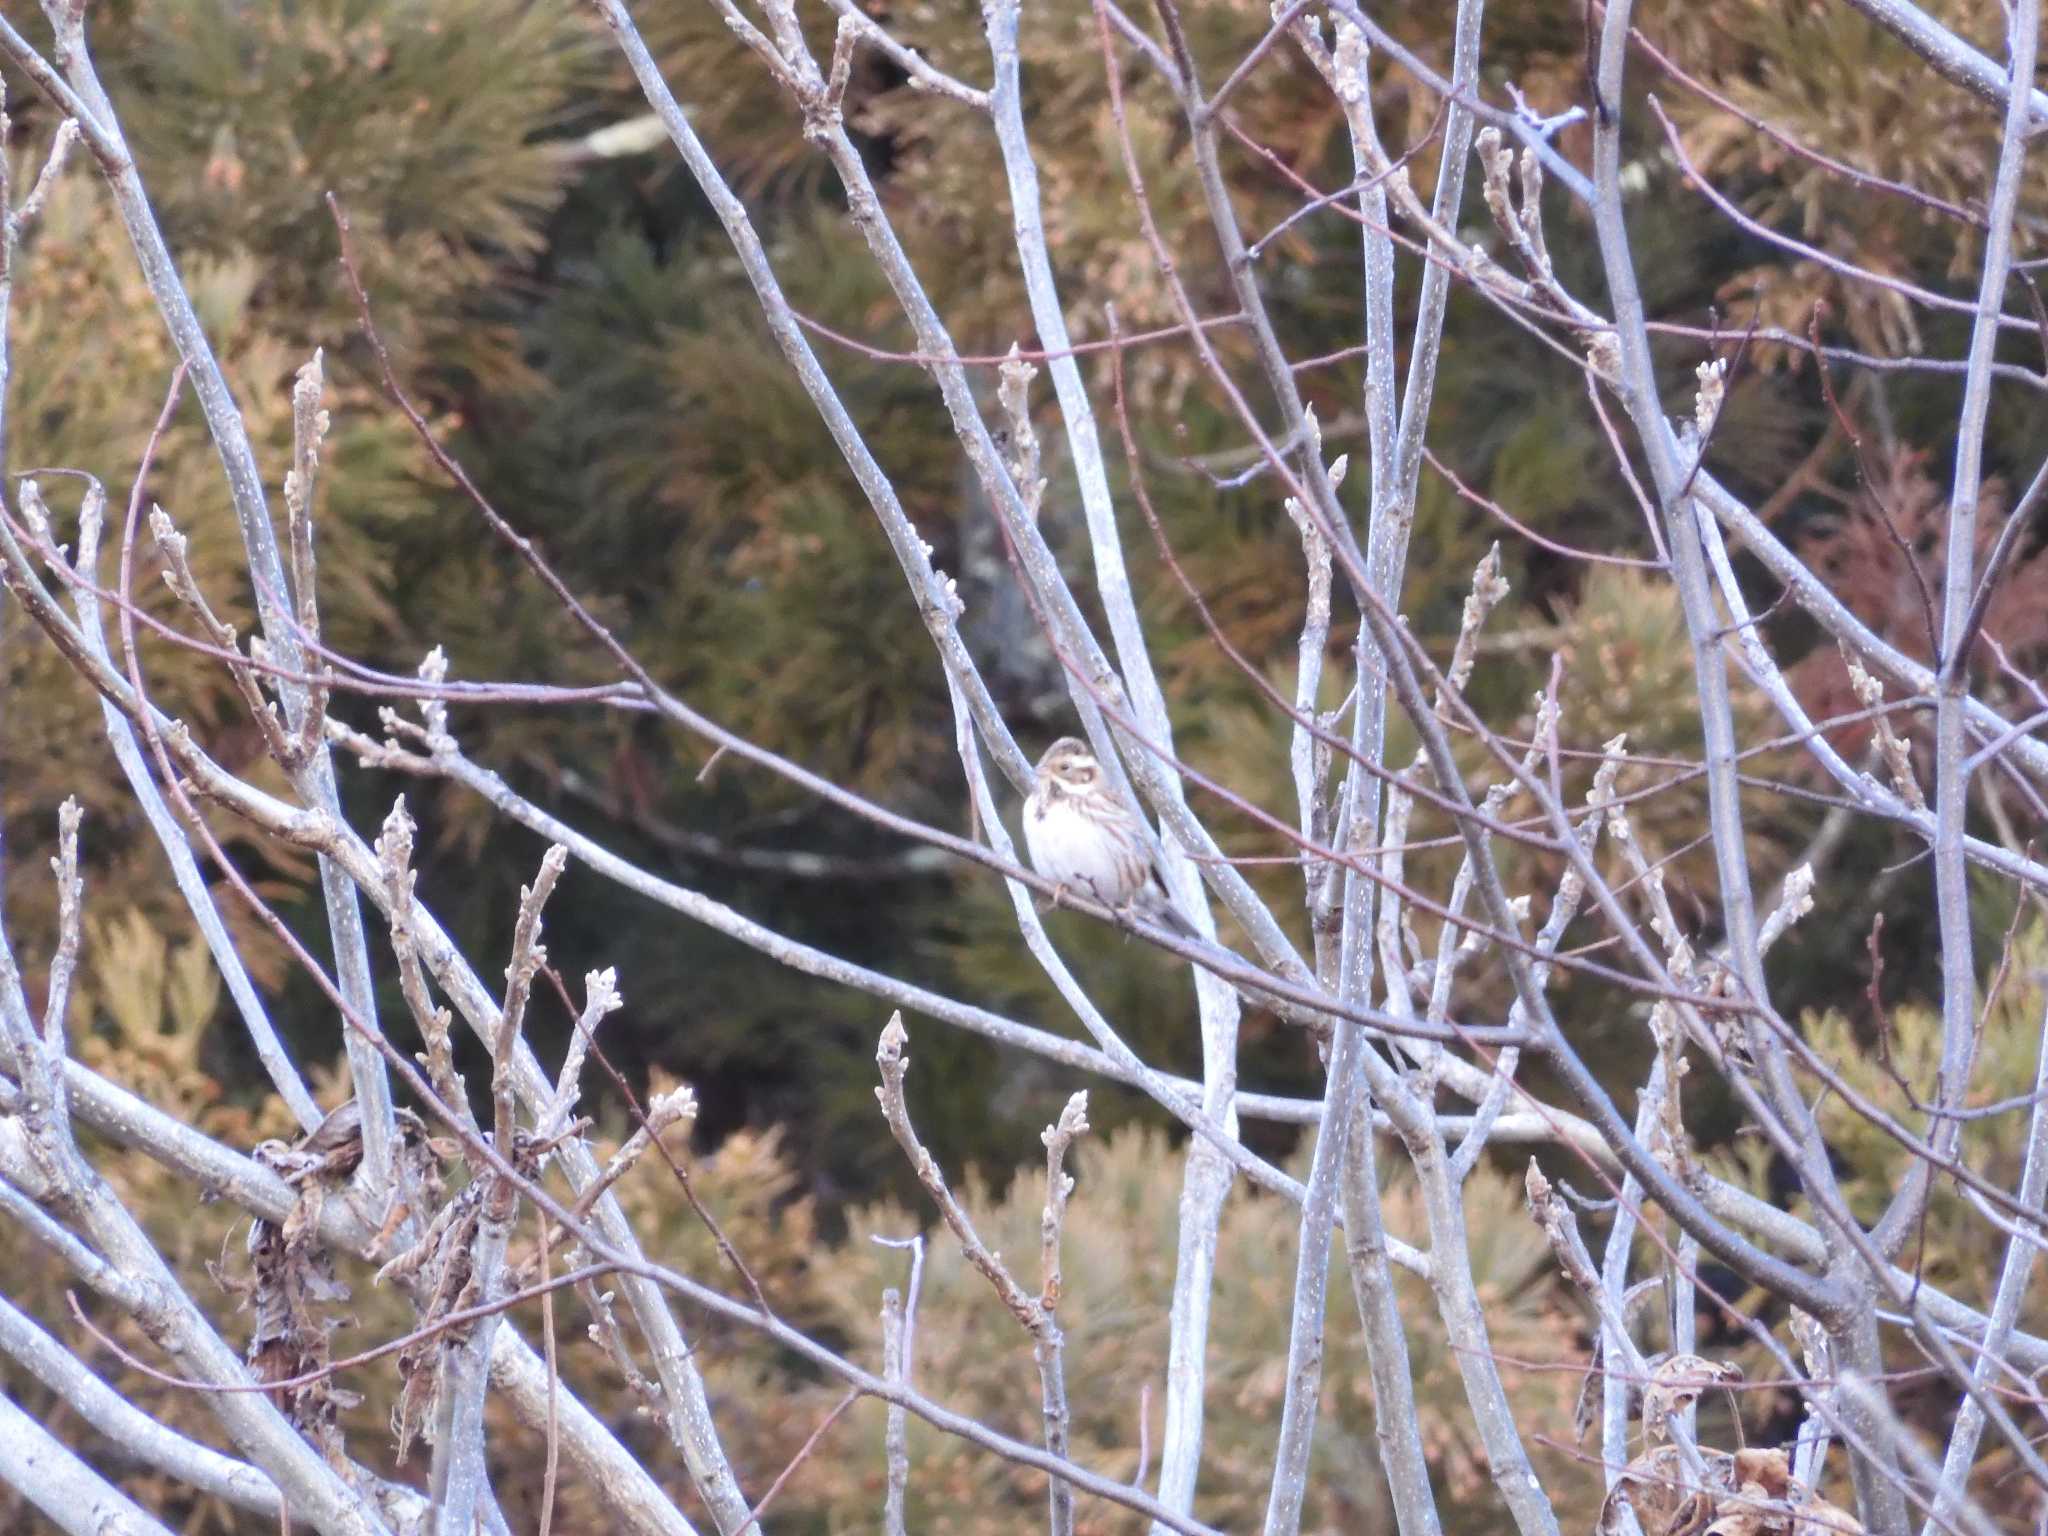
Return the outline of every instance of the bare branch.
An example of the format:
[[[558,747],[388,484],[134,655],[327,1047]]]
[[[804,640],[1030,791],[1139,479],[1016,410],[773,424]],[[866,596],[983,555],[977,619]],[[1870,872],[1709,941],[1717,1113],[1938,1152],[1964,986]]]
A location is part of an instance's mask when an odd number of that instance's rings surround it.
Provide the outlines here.
[[[1040,1295],[1034,1298],[1014,1278],[999,1256],[985,1246],[910,1123],[903,1087],[909,1061],[903,1050],[908,1038],[899,1013],[893,1015],[880,1036],[877,1057],[883,1084],[875,1090],[889,1128],[971,1263],[992,1285],[1001,1301],[1031,1337],[1039,1371],[1046,1447],[1050,1455],[1067,1457],[1069,1423],[1062,1336],[1055,1316],[1060,1295],[1059,1236],[1071,1182],[1061,1166],[1070,1143],[1087,1130],[1085,1093],[1072,1096],[1055,1126],[1048,1127],[1042,1138],[1047,1150],[1048,1192],[1041,1226],[1044,1279]],[[1049,1485],[1050,1528],[1054,1536],[1073,1536],[1073,1491],[1065,1481],[1055,1477]]]

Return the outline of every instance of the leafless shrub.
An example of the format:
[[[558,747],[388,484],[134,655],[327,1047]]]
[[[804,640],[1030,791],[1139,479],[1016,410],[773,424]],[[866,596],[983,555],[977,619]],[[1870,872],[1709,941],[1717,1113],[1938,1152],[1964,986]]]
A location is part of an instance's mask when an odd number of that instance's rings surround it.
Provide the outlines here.
[[[39,965],[0,938],[0,1213],[135,1344],[106,1343],[216,1417],[228,1456],[120,1404],[45,1328],[0,1303],[0,1348],[158,1474],[323,1533],[509,1528],[489,1477],[493,1395],[548,1441],[548,1508],[564,1458],[607,1520],[637,1532],[754,1526],[805,1459],[862,1455],[831,1424],[860,1396],[889,1405],[885,1459],[849,1523],[905,1529],[909,1422],[958,1439],[1042,1485],[1055,1536],[1113,1511],[1196,1533],[1225,1197],[1240,1180],[1297,1209],[1262,1528],[1293,1536],[1315,1494],[1333,1273],[1348,1279],[1387,1505],[1403,1536],[1463,1528],[1482,1497],[1527,1536],[1569,1519],[1648,1536],[2018,1530],[2044,1506],[2040,1373],[2048,1363],[2031,1289],[2048,1186],[2038,917],[2023,917],[1993,978],[1979,975],[1969,888],[1987,880],[2033,913],[2048,881],[2032,842],[2048,781],[2045,698],[2019,654],[2040,651],[2042,556],[2027,532],[2048,468],[2008,504],[1981,472],[1993,384],[2044,386],[1994,355],[2008,307],[2019,191],[2040,128],[2035,0],[2006,14],[2008,68],[1897,0],[1852,1],[2003,117],[1972,206],[1925,194],[1978,241],[1974,300],[1909,287],[1813,252],[1817,268],[1874,295],[1873,335],[1907,337],[1916,305],[1969,316],[1952,482],[1944,493],[1908,453],[1873,459],[1865,497],[1824,535],[1789,544],[1704,463],[1721,427],[1728,369],[1754,343],[1778,366],[1807,346],[1796,329],[1712,337],[1676,418],[1654,368],[1631,241],[1631,5],[1588,8],[1584,98],[1561,118],[1482,85],[1480,0],[1442,17],[1443,73],[1345,0],[1279,5],[1257,46],[1232,59],[1199,58],[1176,0],[1141,23],[1108,0],[1081,12],[1102,55],[1101,94],[1151,267],[1147,289],[1173,318],[1174,375],[1145,380],[1151,400],[1199,389],[1228,401],[1248,445],[1239,474],[1305,556],[1298,676],[1291,692],[1262,681],[1297,804],[1286,815],[1205,778],[1178,757],[1124,541],[1138,535],[1111,494],[1104,416],[1133,460],[1124,352],[1111,319],[1113,390],[1090,390],[1045,228],[1018,70],[1018,32],[1047,18],[988,0],[986,62],[957,79],[845,0],[828,49],[790,0],[711,0],[829,173],[915,338],[1007,555],[1009,578],[1058,664],[1080,730],[1118,793],[1157,818],[1158,860],[1191,940],[1022,867],[1004,824],[1033,772],[963,637],[960,586],[929,549],[836,392],[745,203],[692,129],[621,0],[593,0],[649,108],[722,223],[784,357],[820,413],[903,572],[943,666],[973,836],[919,823],[697,714],[622,644],[470,480],[407,394],[349,267],[394,407],[617,676],[603,690],[452,682],[430,655],[415,680],[378,680],[396,698],[364,729],[355,670],[323,642],[314,539],[323,370],[316,354],[293,389],[287,467],[260,462],[152,212],[73,0],[46,0],[46,55],[0,18],[0,46],[68,119],[25,195],[1,185],[0,277],[75,141],[102,179],[225,466],[262,634],[242,637],[215,613],[174,510],[143,506],[155,436],[116,531],[91,480],[68,541],[34,479],[11,484],[0,548],[8,596],[103,703],[105,729],[282,1101],[301,1123],[248,1151],[140,1101],[83,1062],[66,1037],[86,899],[68,802],[57,816],[59,941]],[[525,1040],[525,1009],[543,971],[542,912],[568,861],[824,981],[873,995],[889,1132],[1035,1356],[1042,1435],[1009,1434],[918,1385],[918,1271],[881,1308],[877,1349],[830,1347],[780,1311],[679,1165],[677,1186],[716,1242],[718,1266],[699,1273],[650,1253],[617,1195],[620,1181],[695,1115],[685,1089],[653,1102],[608,1162],[590,1138],[579,1079],[619,991],[609,970],[588,977],[574,1045],[555,1073]],[[881,827],[1002,878],[1023,940],[1084,1027],[1088,1045],[846,963],[636,865],[553,817],[466,755],[451,701],[629,704]],[[1403,616],[1426,431],[1453,290],[1482,300],[1485,324],[1525,327],[1581,366],[1622,465],[1641,487],[1646,546],[1616,609],[1654,605],[1683,629],[1690,678],[1659,701],[1704,746],[1695,761],[1582,735],[1612,691],[1573,702],[1606,658],[1561,653],[1518,738],[1469,698],[1502,578],[1482,563],[1448,665]],[[1048,1133],[1039,1292],[980,1237],[903,1099],[901,1013],[1137,1088],[1186,1132],[1170,1292],[1128,1298],[1170,1330],[1162,1434],[1113,1476],[1076,1451],[1062,1289],[1068,1146],[1088,1127],[1080,1093]],[[1939,914],[1940,1007],[1901,1033],[1887,1080],[1773,1007],[1765,959],[1828,898],[1837,832],[1763,880],[1748,768],[1760,752],[1799,763],[1778,782],[1891,826],[1931,871]],[[1358,179],[1302,213],[1336,204],[1359,223],[1366,384],[1354,456],[1305,404],[1223,171],[1244,77],[1277,52],[1304,61],[1339,106]],[[1040,344],[1001,363],[998,422],[913,268],[844,117],[856,58],[878,49],[918,87],[958,104],[999,151],[1016,259]],[[498,959],[462,953],[416,891],[403,805],[369,840],[341,814],[335,765],[449,781],[552,843]],[[1466,1186],[1490,1149],[1531,1142],[1530,1229],[1588,1319],[1585,1466],[1540,1475],[1578,1442],[1559,1422],[1531,1421],[1481,1278]],[[1199,1081],[1164,1074],[1136,1053],[1064,960],[1041,914],[1047,898],[1122,927],[1194,969],[1203,1057]],[[782,1475],[748,1487],[729,1455],[692,1335],[708,1326],[763,1337],[838,1395]],[[342,1029],[352,1096],[322,1117],[278,1040],[201,877],[207,864],[320,982]],[[174,1266],[94,1165],[108,1142],[252,1214],[244,1262],[220,1286]],[[80,1454],[0,1402],[0,1479],[68,1530],[156,1528]],[[667,1441],[697,1504],[689,1515],[562,1378],[552,1298],[573,1289],[592,1318],[589,1337]],[[199,648],[232,677],[268,763],[236,767],[151,694],[143,630]],[[1588,1059],[1554,981],[1567,972],[1632,989],[1653,1062],[1630,1115]],[[217,819],[318,861],[331,978],[223,853]],[[1085,519],[1100,636],[1042,532],[1033,365],[1045,370]],[[1320,1100],[1239,1093],[1239,1020],[1248,1003],[1312,1031],[1327,1071]],[[1775,1157],[1800,1209],[1758,1198],[1698,1151],[1688,1116],[1704,1075],[1731,1099],[1747,1146]],[[1673,900],[1660,775],[1703,781],[1714,891]],[[343,1256],[378,1264],[411,1326],[368,1352],[337,1358]],[[350,1442],[342,1370],[387,1362],[399,1382],[392,1442],[412,1484],[378,1476],[385,1449]],[[1303,909],[1276,911],[1224,854],[1204,807],[1256,827],[1303,874]],[[1427,197],[1383,142],[1373,94],[1398,83],[1438,101]],[[1782,668],[1734,567],[1739,552],[1817,622],[1826,644]],[[1701,1411],[1756,1385],[1728,1357],[1764,1362],[1804,1427],[1795,1442],[1742,1443],[1742,1416]],[[1201,216],[1178,224],[1147,186],[1139,136],[1183,142]],[[1244,351],[1226,359],[1181,265],[1218,252]],[[371,953],[388,944],[426,1052],[395,1049],[378,1020]],[[1251,1150],[1245,1118],[1315,1127],[1299,1176]],[[1933,1224],[1975,1245],[1987,1273],[1924,1274],[1915,1244]],[[1972,1115],[2027,1122],[2007,1161],[1982,1166],[1962,1149]],[[454,1066],[457,1017],[488,1048],[487,1124]],[[1126,76],[1164,85],[1177,115],[1134,123]],[[136,600],[152,560],[184,611],[167,627]],[[1584,240],[1602,279],[1577,292],[1557,256]],[[1481,970],[1509,987],[1497,1019],[1472,1015]],[[1356,616],[1355,647],[1326,687],[1333,624]],[[1459,224],[1475,161],[1492,228]],[[1397,275],[1416,273],[1412,328],[1397,329]],[[1545,184],[1571,207],[1569,236],[1545,216]],[[263,487],[282,468],[282,548]],[[1967,813],[1986,794],[1995,838],[1973,835]],[[1486,1487],[1458,1487],[1446,1437]]]

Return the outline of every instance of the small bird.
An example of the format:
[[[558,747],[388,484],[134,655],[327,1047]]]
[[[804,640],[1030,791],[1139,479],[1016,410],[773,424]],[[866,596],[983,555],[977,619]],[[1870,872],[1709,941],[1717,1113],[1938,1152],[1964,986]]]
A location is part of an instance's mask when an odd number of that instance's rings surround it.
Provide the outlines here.
[[[1037,764],[1035,786],[1024,807],[1023,830],[1033,869],[1062,886],[1077,889],[1113,908],[1132,911],[1186,938],[1198,937],[1196,930],[1174,905],[1153,860],[1138,817],[1112,791],[1096,758],[1080,740],[1069,737],[1054,741]]]

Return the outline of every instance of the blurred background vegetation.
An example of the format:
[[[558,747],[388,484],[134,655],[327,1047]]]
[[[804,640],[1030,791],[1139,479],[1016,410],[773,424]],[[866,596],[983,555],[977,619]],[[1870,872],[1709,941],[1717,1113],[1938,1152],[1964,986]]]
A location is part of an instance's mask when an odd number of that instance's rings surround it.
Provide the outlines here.
[[[667,686],[712,717],[899,810],[964,831],[969,819],[936,660],[872,516],[767,334],[718,227],[666,145],[612,152],[645,106],[590,15],[560,0],[98,0],[95,49],[167,233],[276,484],[286,467],[291,370],[324,347],[334,423],[320,509],[322,606],[331,643],[400,673],[441,644],[456,678],[608,682],[609,667],[443,481],[380,393],[341,278],[324,193],[340,199],[396,369],[489,494]],[[1890,358],[1960,356],[1963,322],[1905,308],[1733,227],[1694,192],[1639,98],[1654,89],[1695,164],[1755,219],[1831,253],[1943,291],[1969,292],[1977,253],[1969,227],[1830,177],[1636,56],[1631,224],[1672,408],[1688,411],[1698,361],[1738,357],[1710,461],[1900,645],[1925,651],[1907,560],[1940,569],[1938,525],[1913,523],[1945,484],[1957,385],[1940,374],[1833,371],[1840,417],[1795,349],[1740,341],[1753,320]],[[471,755],[620,852],[814,945],[1062,1031],[1076,1026],[1020,947],[998,883],[933,861],[780,783],[647,720],[598,708],[454,710]],[[679,1075],[698,1090],[697,1153],[753,1171],[719,1187],[758,1219],[766,1273],[785,1244],[792,1298],[817,1281],[805,1252],[921,1209],[870,1097],[882,1005],[805,979],[572,868],[548,915],[550,956],[566,975],[616,964],[627,1003],[604,1042],[628,1076]],[[190,956],[190,925],[103,745],[95,701],[14,611],[0,609],[0,889],[20,948],[45,952],[57,800],[82,796],[94,931],[73,1022],[126,1078],[174,1048],[187,1090],[258,1135],[266,1090],[202,981],[161,960],[176,1002],[136,1003],[136,955]],[[1417,633],[1447,646],[1475,561],[1498,539],[1514,594],[1492,621],[1473,697],[1511,735],[1561,654],[1566,742],[1590,748],[1622,729],[1644,755],[1696,755],[1690,655],[1668,586],[1529,542],[1426,469],[1405,604]],[[1997,120],[1831,0],[1655,0],[1639,24],[1671,61],[1802,143],[1967,207],[1989,183]],[[172,356],[101,186],[81,154],[30,236],[15,286],[7,467],[76,466],[124,492],[171,373]],[[1643,516],[1571,364],[1461,293],[1449,321],[1430,446],[1459,479],[1563,547],[1649,555]],[[797,308],[878,348],[912,343],[794,116],[707,5],[637,7],[679,98],[747,201]],[[1290,686],[1303,589],[1299,542],[1265,481],[1223,486],[1245,443],[1184,348],[1153,344],[1125,358],[1140,464],[1113,463],[1121,484],[1142,473],[1184,565],[1240,649]],[[885,60],[861,53],[847,108],[904,241],[964,352],[1032,345],[993,140],[964,108],[909,91]],[[1088,8],[1038,4],[1024,18],[1024,79],[1055,261],[1078,338],[1172,321],[1123,182]],[[969,634],[1027,751],[1072,727],[1056,666],[1001,588],[1004,558],[927,378],[916,368],[819,343],[844,396],[943,567],[961,574]],[[1915,1017],[1933,985],[1929,876],[1890,831],[1858,822],[1831,849],[1830,900],[1773,956],[1784,1013],[1826,1015],[1843,1058]],[[1037,1187],[1010,1181],[1073,1086],[1069,1074],[914,1020],[913,1110],[932,1149],[1026,1228]],[[1291,821],[1286,726],[1211,642],[1134,516],[1126,544],[1187,759]],[[541,846],[461,791],[343,768],[356,824],[372,827],[402,789],[422,823],[421,892],[487,974]],[[1288,224],[1258,259],[1286,343],[1333,445],[1361,455],[1358,231],[1334,210]],[[1341,120],[1306,68],[1281,47],[1231,99],[1235,126],[1271,156],[1231,150],[1232,195],[1252,239],[1351,173]],[[1099,1083],[1072,1240],[1113,1248],[1176,1198],[1155,1115]],[[1054,928],[1128,1041],[1165,1068],[1198,1067],[1189,984],[1173,967],[1074,916]],[[1583,96],[1583,16],[1558,0],[1496,0],[1487,12],[1485,94],[1555,113]],[[251,606],[216,461],[188,400],[146,488],[179,520],[218,607]],[[1135,63],[1125,72],[1139,157],[1201,307],[1231,307],[1166,94]],[[1716,928],[1696,781],[1643,765],[1640,830],[1704,934]],[[230,764],[268,771],[224,674],[156,641],[143,651],[152,684]],[[1798,757],[1765,751],[1749,761],[1757,878],[1774,882],[1823,828]],[[1648,1057],[1640,1013],[1585,981],[1560,978],[1560,1011],[1627,1101]],[[337,1020],[247,922],[244,945],[302,1062],[337,1058]],[[876,12],[945,70],[987,78],[977,7],[912,4]],[[2043,659],[2048,570],[2033,532],[1989,629],[2022,671]],[[1315,1054],[1297,1033],[1255,1016],[1244,1037],[1244,1086],[1317,1092]],[[1249,1200],[1227,1229],[1238,1285],[1282,1287],[1293,1222]],[[1088,562],[1055,411],[1035,396],[1051,480],[1044,526],[1088,602]],[[222,826],[239,858],[310,935],[323,928],[308,866]],[[870,1328],[878,1258],[857,1240],[809,1304],[848,1335]],[[2044,440],[2041,396],[2005,389],[1991,419],[1991,469],[2025,478]],[[1264,5],[1231,0],[1194,11],[1192,46],[1218,77],[1268,24]],[[1772,610],[1770,633],[1820,713],[1842,706],[1847,682],[1793,613]],[[1553,192],[1546,206],[1561,279],[1598,308],[1605,299],[1586,218]],[[1318,1441],[1338,1499],[1376,1508],[1370,1431],[1354,1415]],[[1391,147],[1426,138],[1441,102],[1392,69],[1374,98]],[[1556,1352],[1534,1248],[1489,1278],[1531,1318],[1529,1350]],[[40,163],[56,118],[11,76],[16,185]],[[1995,0],[1943,0],[1928,9],[1994,55],[2004,25]],[[1100,1446],[1130,1444],[1138,1404],[1107,1358]],[[1405,41],[1433,60],[1447,49],[1433,9],[1400,8]],[[1282,846],[1212,804],[1225,846],[1254,860]],[[1217,1388],[1248,1415],[1280,1385],[1222,1367]],[[1468,1018],[1504,1009],[1501,978],[1476,969],[1458,1008]],[[1157,1347],[1115,1330],[1110,1252],[1101,1254],[1103,1351]],[[1249,865],[1282,913],[1300,910],[1295,869]],[[2037,254],[2047,167],[2036,157],[2019,255]],[[961,1458],[951,1493],[969,1502],[1008,1474]],[[2029,836],[2023,806],[1983,805],[1986,835]],[[1510,850],[1510,879],[1547,892],[1556,871]],[[1120,1261],[1164,1285],[1166,1241]],[[1331,637],[1333,705],[1353,635],[1343,614]],[[1985,895],[1986,964],[2014,914]],[[1756,698],[1737,697],[1752,742],[1778,729]],[[1475,188],[1463,219],[1473,240],[1493,240]],[[1252,1127],[1263,1151],[1291,1156],[1293,1134]],[[1423,884],[1449,873],[1440,853],[1409,861]],[[560,1013],[534,1026],[545,1054],[568,1028]],[[343,697],[336,711],[374,729],[373,705]],[[1470,1448],[1438,1445],[1448,1480]]]

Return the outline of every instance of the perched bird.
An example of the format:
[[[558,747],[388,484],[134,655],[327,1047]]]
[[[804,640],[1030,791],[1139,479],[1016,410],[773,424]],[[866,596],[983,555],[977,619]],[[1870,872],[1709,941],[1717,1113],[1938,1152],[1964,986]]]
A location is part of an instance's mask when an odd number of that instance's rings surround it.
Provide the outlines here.
[[[1198,937],[1193,925],[1175,908],[1152,858],[1144,830],[1135,813],[1115,795],[1094,755],[1076,738],[1060,738],[1049,747],[1037,765],[1035,786],[1024,807],[1023,832],[1034,870],[1064,887],[1078,890],[1117,910],[1130,910],[1184,937]]]

